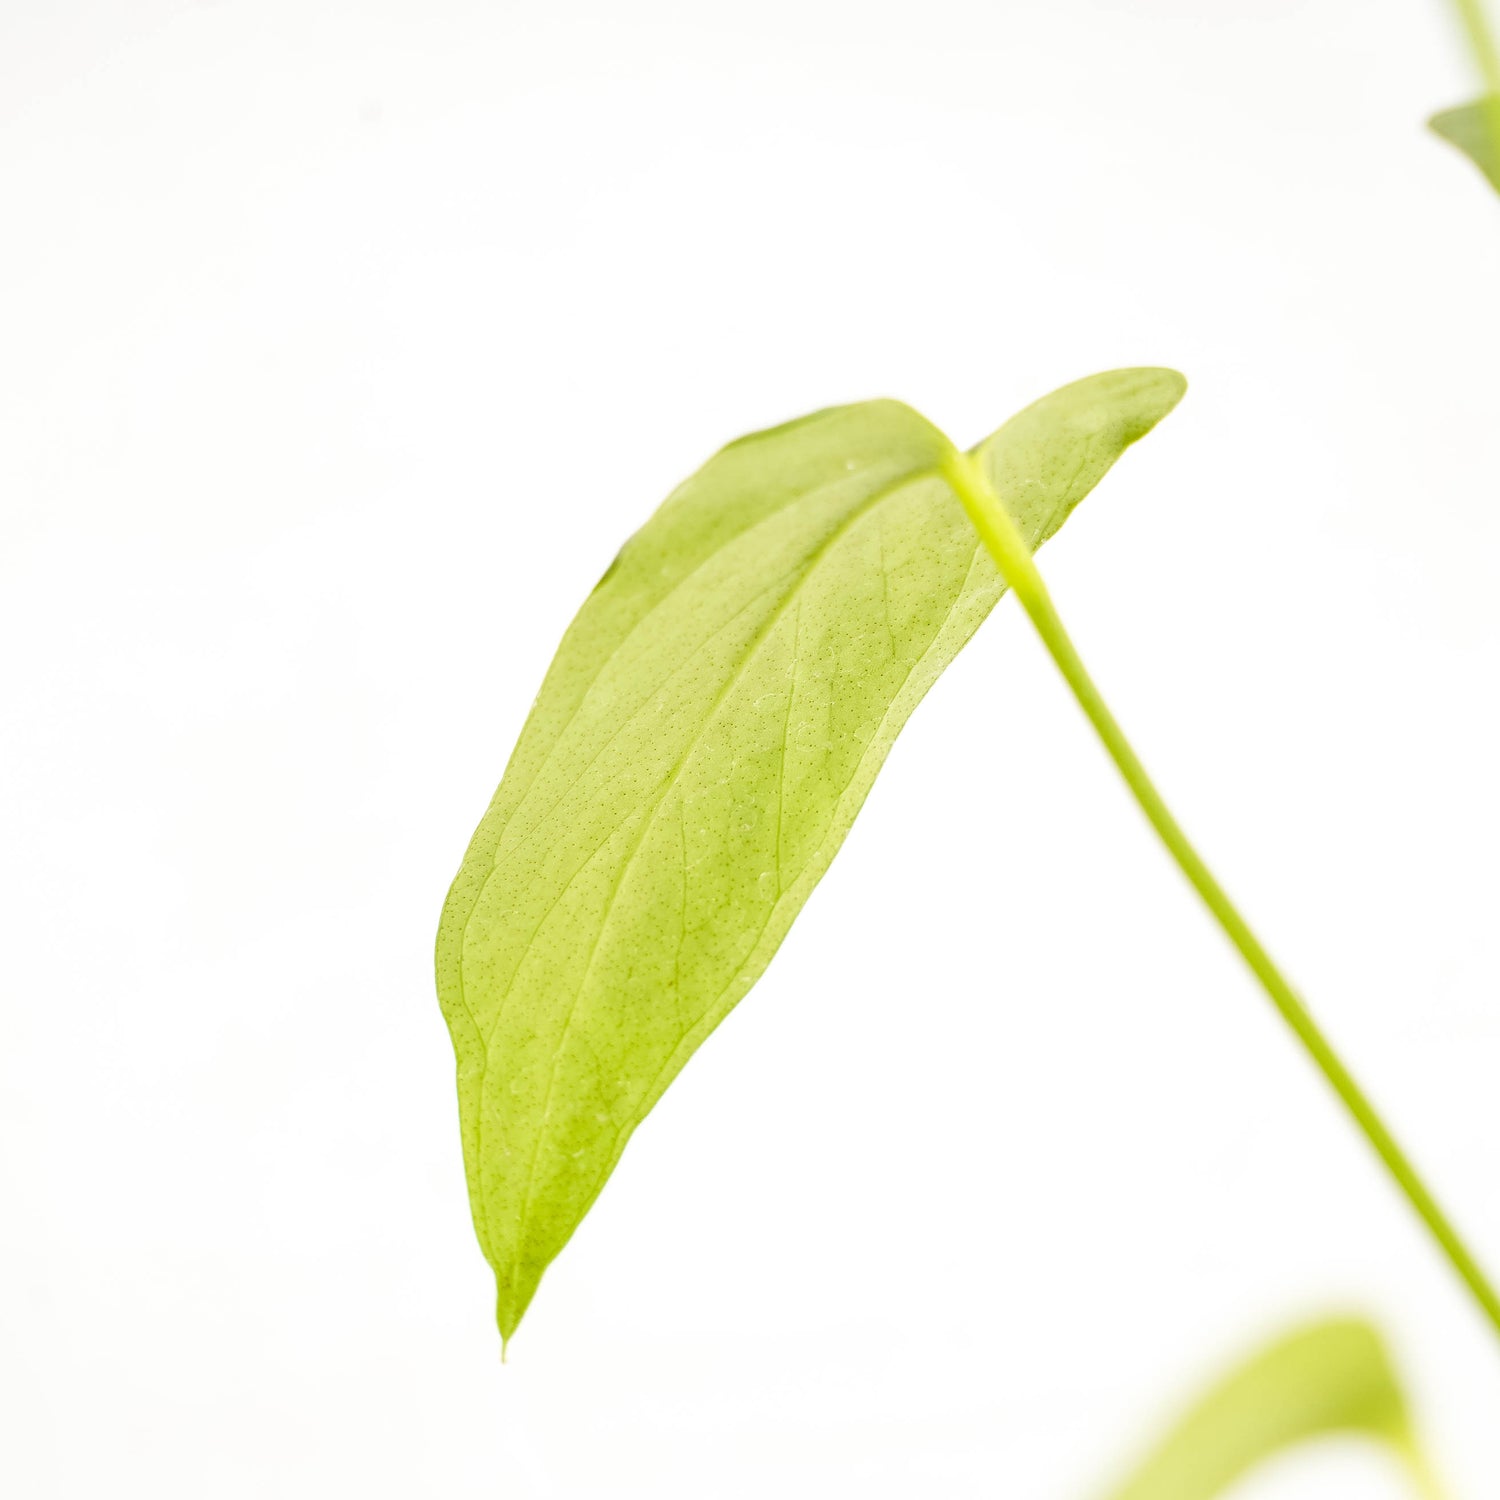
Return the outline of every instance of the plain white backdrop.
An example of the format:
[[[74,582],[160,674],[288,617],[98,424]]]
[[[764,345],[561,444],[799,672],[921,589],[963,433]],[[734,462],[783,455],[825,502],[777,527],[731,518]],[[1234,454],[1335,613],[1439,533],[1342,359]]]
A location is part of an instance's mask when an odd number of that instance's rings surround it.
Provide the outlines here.
[[[432,991],[431,946],[440,902],[566,622],[626,534],[719,443],[823,404],[894,394],[970,443],[1052,386],[1114,364],[1171,363],[1193,383],[1186,402],[1110,476],[1041,559],[1080,645],[1166,792],[1493,1267],[1500,1264],[1500,813],[1498,203],[1422,118],[1476,92],[1448,10],[1436,0],[286,0],[0,0],[0,913],[0,1490],[30,1497],[503,1496],[511,1500],[1094,1495],[1202,1376],[1304,1314],[1363,1308],[1386,1328],[1457,1498],[1500,1490],[1500,1348],[1152,840],[1008,601],[915,715],[838,860],[763,981],[673,1086],[545,1284],[503,1370],[461,1170],[449,1046]],[[1379,1457],[1336,1444],[1246,1484],[1245,1500],[1401,1494]]]

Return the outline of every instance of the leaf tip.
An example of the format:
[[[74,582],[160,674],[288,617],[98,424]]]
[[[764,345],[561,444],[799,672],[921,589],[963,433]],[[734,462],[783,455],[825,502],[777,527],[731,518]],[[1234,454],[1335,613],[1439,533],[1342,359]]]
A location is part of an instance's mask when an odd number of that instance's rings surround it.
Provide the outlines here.
[[[507,1296],[507,1288],[501,1283],[497,1298],[496,1321],[501,1338],[502,1352],[502,1362],[506,1362],[508,1349],[523,1315],[523,1309],[517,1308],[513,1298]]]
[[[1123,449],[1146,435],[1178,405],[1189,387],[1185,376],[1170,367],[1145,366],[1122,368],[1105,372],[1063,388],[1064,392],[1076,391],[1091,421],[1110,431]]]
[[[1186,394],[1189,383],[1185,375],[1178,371],[1169,367],[1157,367],[1157,372],[1171,388],[1174,393],[1173,398],[1174,405]]]
[[[1427,118],[1426,126],[1435,135],[1467,156],[1496,189],[1500,192],[1500,95],[1486,95],[1469,103],[1438,111]]]
[[[1189,382],[1182,373],[1170,367],[1149,366],[1119,371],[1134,386],[1151,426],[1173,410],[1187,392]]]
[[[506,1274],[497,1269],[496,1321],[501,1337],[501,1363],[506,1362],[509,1346],[530,1304],[540,1279],[540,1272],[525,1275],[516,1271]]]

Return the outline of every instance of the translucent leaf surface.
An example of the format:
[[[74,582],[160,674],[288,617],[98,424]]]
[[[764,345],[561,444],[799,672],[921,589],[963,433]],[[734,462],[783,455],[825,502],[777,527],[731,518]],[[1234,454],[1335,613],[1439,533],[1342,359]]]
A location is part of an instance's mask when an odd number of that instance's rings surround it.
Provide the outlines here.
[[[1479,167],[1496,191],[1500,193],[1500,151],[1497,147],[1492,108],[1488,101],[1482,99],[1470,104],[1440,112],[1429,120],[1430,128],[1465,154]]]
[[[548,1266],[593,1202],[633,1131],[689,1056],[758,978],[845,836],[903,722],[997,601],[1003,586],[956,496],[938,474],[948,439],[907,406],[880,401],[829,410],[731,444],[678,489],[622,550],[566,632],[490,808],[475,834],[442,914],[437,949],[438,990],[455,1044],[464,1153],[476,1229],[497,1278],[499,1328],[509,1338]],[[977,449],[1032,547],[1048,538],[1121,453],[1177,403],[1185,384],[1173,371],[1112,371],[1066,387],[1025,410]]]
[[[1439,1492],[1418,1449],[1407,1404],[1381,1338],[1369,1324],[1357,1319],[1334,1319],[1307,1326],[1257,1354],[1219,1383],[1182,1418],[1152,1454],[1109,1500],[1211,1500],[1256,1466],[1294,1446],[1318,1438],[1355,1435],[1384,1444],[1406,1468],[1419,1495],[1436,1500]]]

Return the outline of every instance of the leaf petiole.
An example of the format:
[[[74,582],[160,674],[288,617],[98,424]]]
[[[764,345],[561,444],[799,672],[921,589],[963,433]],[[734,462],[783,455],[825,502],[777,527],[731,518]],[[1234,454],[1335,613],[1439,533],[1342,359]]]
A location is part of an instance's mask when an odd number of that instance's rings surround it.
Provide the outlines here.
[[[944,461],[944,473],[1012,590],[1145,816],[1181,870],[1323,1074],[1482,1309],[1496,1333],[1500,1335],[1500,1297],[1376,1109],[1185,834],[1161,796],[1083,664],[1024,541],[980,465],[971,455],[952,450]]]

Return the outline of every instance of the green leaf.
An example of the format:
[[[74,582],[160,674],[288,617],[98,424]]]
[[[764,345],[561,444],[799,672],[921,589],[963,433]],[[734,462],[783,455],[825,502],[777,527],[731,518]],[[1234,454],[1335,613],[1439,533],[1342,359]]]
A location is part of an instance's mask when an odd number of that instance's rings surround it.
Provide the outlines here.
[[[676,491],[624,547],[566,632],[490,808],[477,829],[442,914],[437,947],[438,991],[456,1048],[464,1156],[477,1235],[497,1277],[497,1322],[508,1340],[542,1277],[601,1189],[633,1131],[695,1049],[757,980],[845,836],[902,724],[1003,592],[996,569],[939,469],[951,446],[922,416],[894,401],[834,408],[730,444]],[[1112,371],[1066,387],[1023,411],[977,450],[1032,547],[1050,537],[1120,454],[1177,403],[1186,384],[1174,371]]]
[[[1479,167],[1496,191],[1500,193],[1500,97],[1493,99],[1485,98],[1466,105],[1443,111],[1433,116],[1427,123],[1434,132],[1464,153]]]
[[[1407,1403],[1380,1336],[1368,1323],[1355,1319],[1332,1319],[1307,1326],[1258,1353],[1215,1386],[1179,1422],[1125,1484],[1113,1492],[1109,1500],[1211,1500],[1262,1461],[1300,1443],[1324,1437],[1355,1435],[1386,1444],[1406,1469],[1418,1494],[1437,1500],[1440,1492],[1417,1443]]]

